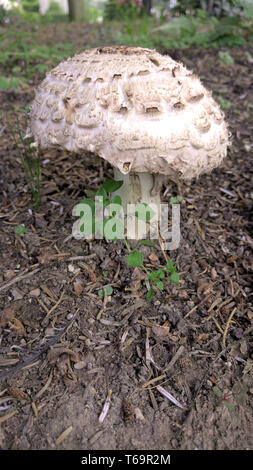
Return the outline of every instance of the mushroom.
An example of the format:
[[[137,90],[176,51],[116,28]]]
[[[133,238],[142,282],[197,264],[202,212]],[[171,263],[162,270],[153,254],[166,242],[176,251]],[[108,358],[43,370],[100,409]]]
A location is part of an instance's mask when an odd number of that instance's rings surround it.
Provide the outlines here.
[[[84,51],[61,63],[49,73],[39,86],[30,109],[29,135],[34,137],[35,143],[40,149],[59,148],[78,153],[88,150],[108,161],[113,165],[115,178],[125,182],[118,192],[121,196],[124,210],[129,203],[135,204],[140,202],[159,207],[161,190],[164,183],[169,180],[191,179],[211,170],[220,164],[227,152],[229,136],[223,113],[211,94],[201,83],[197,76],[167,55],[161,55],[157,51],[139,47],[117,46],[109,46]]]

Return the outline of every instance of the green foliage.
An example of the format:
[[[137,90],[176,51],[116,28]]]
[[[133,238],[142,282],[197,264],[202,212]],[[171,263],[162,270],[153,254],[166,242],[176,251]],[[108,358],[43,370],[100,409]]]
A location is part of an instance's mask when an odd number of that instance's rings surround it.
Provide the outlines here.
[[[223,97],[218,95],[217,97],[217,101],[218,100],[220,105],[223,110],[227,110],[231,108],[233,105],[233,103],[228,100],[224,99]]]
[[[136,205],[136,209],[135,216],[139,219],[145,222],[150,222],[150,221],[155,214],[151,207],[149,207],[147,203],[139,203]]]
[[[15,144],[20,156],[24,170],[27,182],[29,186],[32,193],[34,204],[39,212],[41,205],[40,182],[40,155],[38,151],[32,146],[32,139],[28,138],[24,139],[22,135],[20,123],[18,118],[16,124],[16,129],[14,129],[10,122],[7,119],[7,123]],[[25,126],[27,127],[28,121],[26,116]]]
[[[95,7],[89,6],[88,9],[88,16],[89,22],[94,23],[98,22],[98,18],[100,17],[103,18],[103,10]]]
[[[4,20],[6,16],[6,11],[4,7],[2,6],[4,5],[0,5],[0,24],[1,26],[4,22]]]
[[[5,90],[18,88],[20,83],[20,82],[17,77],[7,77],[3,76],[1,77],[0,78],[0,90]]]
[[[155,21],[153,17],[144,16],[142,18],[134,20],[125,20],[123,24],[123,32],[116,33],[117,42],[120,44],[125,44],[133,46],[137,46],[155,48],[156,46],[156,41],[153,33],[153,29],[155,25]]]
[[[231,392],[225,393],[216,385],[212,386],[212,390],[216,396],[220,399],[221,403],[225,406],[231,411],[234,411],[235,407],[231,400],[233,398],[237,405],[244,405],[245,401],[246,401],[248,389],[241,384],[241,383],[238,382],[234,384],[234,385]]]
[[[170,197],[170,204],[176,204],[180,203],[183,199],[183,197],[181,196],[177,196],[173,197],[174,196]]]
[[[219,51],[219,53],[218,53],[221,63],[222,63],[226,65],[232,66],[234,64],[234,60],[232,56],[231,56],[229,52],[225,51]]]
[[[88,198],[84,199],[81,203],[76,206],[77,210],[73,213],[81,218],[78,227],[79,231],[86,235],[95,235],[96,231],[96,211],[94,197],[101,197],[100,207],[104,209],[115,204],[115,210],[112,210],[112,213],[107,214],[103,223],[99,225],[100,232],[104,237],[113,241],[117,241],[120,237],[116,235],[116,230],[109,238],[107,229],[109,224],[113,227],[114,222],[114,217],[119,214],[122,207],[122,202],[119,195],[113,195],[122,185],[124,181],[119,181],[108,179],[101,186],[95,194],[90,191],[86,191]],[[155,242],[148,240],[139,240],[136,245],[135,249],[131,249],[127,241],[124,237],[124,225],[122,221],[122,230],[121,237],[128,251],[126,261],[129,267],[141,269],[145,274],[145,280],[147,287],[146,299],[150,300],[156,292],[156,290],[164,290],[164,280],[179,284],[179,276],[173,263],[172,260],[168,260],[165,266],[158,269],[152,270],[144,265],[144,257],[139,248],[143,246],[155,247]],[[149,213],[147,204],[143,204],[145,211],[137,210],[135,214],[136,217],[146,221],[152,218],[151,208]],[[105,288],[109,296],[112,288],[108,285],[99,290],[98,295],[103,296]],[[85,205],[90,209],[85,213]],[[119,232],[119,226],[117,226],[117,235]],[[149,215],[144,217],[144,212]],[[121,221],[118,219],[117,224]],[[142,205],[140,202],[138,206]]]
[[[247,395],[248,389],[240,384],[241,383],[236,383],[233,387],[231,392],[225,393],[216,385],[212,386],[212,390],[217,397],[218,397],[220,401],[229,411],[233,411],[235,410],[235,406],[231,401],[232,398],[235,401],[237,405],[242,405],[244,404],[247,397]]]
[[[68,21],[68,17],[64,12],[60,4],[56,1],[52,0],[45,14],[41,15],[41,22],[44,23],[54,23]]]
[[[38,0],[22,0],[21,4],[25,12],[32,13],[38,13],[40,8],[40,5]]]
[[[168,22],[154,29],[154,32],[158,34],[157,42],[161,43],[165,47],[171,47],[171,46],[184,48],[192,46],[205,47],[213,46],[218,47],[226,45],[231,46],[246,44],[246,39],[243,38],[243,26],[240,21],[239,17],[225,17],[219,20],[215,17],[203,19],[203,18],[191,16],[181,16],[173,18]]]
[[[103,184],[101,187],[105,191],[109,194],[110,194],[118,190],[122,186],[123,182],[121,181],[109,179],[107,179]]]
[[[199,0],[181,0],[181,1],[176,3],[175,7],[171,9],[171,13],[178,13],[184,15],[188,13],[194,13],[194,11],[201,8],[201,1]]]
[[[105,6],[104,15],[104,19],[109,21],[114,20],[131,20],[135,19],[142,14],[142,8],[138,6],[138,2],[134,2],[133,0],[108,0]]]
[[[239,16],[225,16],[219,19],[214,16],[208,16],[206,12],[202,10],[196,10],[193,15],[188,14],[184,16],[175,16],[157,26],[153,18],[144,17],[134,21],[125,21],[123,25],[122,31],[118,33],[117,40],[119,43],[159,49],[178,48],[186,48],[194,46],[207,48],[209,47],[238,46],[246,44],[249,41],[253,41],[253,21]]]
[[[50,3],[49,7],[46,12],[48,14],[53,16],[60,15],[64,14],[64,12],[60,4],[56,1],[52,0]]]
[[[246,17],[253,19],[253,4],[252,0],[231,0],[234,5],[239,7],[243,12]]]
[[[12,82],[12,87],[16,88],[24,82],[30,80],[32,74],[36,71],[44,75],[46,71],[50,69],[54,66],[74,53],[74,48],[72,44],[68,43],[57,43],[51,46],[44,44],[38,44],[34,37],[34,33],[22,30],[16,31],[10,28],[2,33],[0,30],[0,66],[12,73],[12,78],[19,79],[19,81]]]
[[[143,261],[144,259],[142,253],[138,251],[131,251],[127,257],[127,264],[132,267],[140,267],[143,265]]]
[[[103,298],[105,295],[105,294],[109,296],[112,295],[113,291],[113,289],[111,285],[105,285],[107,286],[103,286],[103,288],[98,290],[98,295]]]
[[[23,236],[25,234],[29,232],[27,230],[23,224],[20,224],[14,228],[14,233],[18,235]]]
[[[221,18],[221,17],[239,15],[243,12],[243,8],[242,4],[247,2],[247,1],[251,2],[251,0],[215,0],[211,4],[209,0],[180,0],[172,10],[172,13],[177,13],[185,15],[190,14],[195,15],[201,10],[207,15],[216,17]]]
[[[179,276],[173,263],[172,260],[168,260],[165,266],[156,270],[149,272],[145,269],[148,275],[148,279],[150,286],[147,293],[146,294],[146,300],[150,300],[155,293],[155,287],[160,291],[164,290],[164,280],[167,280],[176,284],[179,284]]]

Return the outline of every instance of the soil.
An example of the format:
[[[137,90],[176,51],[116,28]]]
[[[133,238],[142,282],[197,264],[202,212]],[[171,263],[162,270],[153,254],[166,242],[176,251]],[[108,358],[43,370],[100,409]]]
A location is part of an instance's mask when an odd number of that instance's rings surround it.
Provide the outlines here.
[[[180,275],[180,285],[165,282],[165,289],[157,292],[150,301],[145,300],[146,286],[140,275],[126,264],[127,250],[122,242],[79,241],[70,237],[73,223],[72,209],[85,195],[85,190],[97,189],[105,179],[112,176],[112,169],[107,163],[94,159],[92,154],[72,155],[58,151],[45,152],[41,158],[41,211],[35,209],[21,162],[21,157],[2,114],[0,128],[1,174],[0,247],[1,251],[0,296],[0,449],[142,449],[156,450],[179,449],[252,449],[252,327],[253,319],[251,279],[253,238],[252,227],[252,137],[253,133],[252,104],[252,69],[253,45],[245,47],[225,49],[234,59],[233,66],[222,63],[217,49],[201,50],[194,49],[166,51],[176,59],[180,59],[200,77],[216,98],[222,97],[232,139],[227,158],[220,168],[189,183],[182,183],[178,188],[173,182],[165,193],[164,202],[180,193],[184,197],[181,206],[181,243],[177,250],[164,254],[160,247],[142,247],[146,265],[157,267],[166,265],[166,255],[172,259]],[[86,40],[92,46],[113,42],[98,28],[84,27],[83,36],[75,25],[47,29],[47,39],[43,33],[45,26],[37,27],[36,34],[46,41],[76,41],[77,51],[86,45]],[[35,87],[44,76],[34,73],[30,83],[24,89],[1,91],[0,106],[14,127],[18,115],[24,132],[24,106],[32,100]],[[113,287],[113,294],[103,298],[98,295],[99,289],[108,284]],[[13,230],[23,223],[28,233],[19,236]],[[101,415],[106,399],[111,401],[102,423]],[[173,402],[162,393],[164,388],[172,396]]]

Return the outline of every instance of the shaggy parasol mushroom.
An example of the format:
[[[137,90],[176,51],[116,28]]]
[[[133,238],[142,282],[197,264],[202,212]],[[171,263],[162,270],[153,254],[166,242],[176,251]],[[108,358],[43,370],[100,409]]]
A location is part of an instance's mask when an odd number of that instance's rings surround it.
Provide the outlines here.
[[[124,184],[119,191],[124,207],[129,203],[135,204],[139,202],[159,205],[162,185],[167,180],[191,179],[218,166],[226,155],[228,143],[228,133],[223,113],[216,102],[194,74],[168,56],[164,56],[153,50],[137,47],[113,46],[87,50],[61,63],[49,73],[38,88],[30,110],[30,121],[28,134],[34,137],[36,145],[42,149],[60,148],[79,153],[87,150],[95,153],[112,164],[115,172],[115,179],[123,180]]]

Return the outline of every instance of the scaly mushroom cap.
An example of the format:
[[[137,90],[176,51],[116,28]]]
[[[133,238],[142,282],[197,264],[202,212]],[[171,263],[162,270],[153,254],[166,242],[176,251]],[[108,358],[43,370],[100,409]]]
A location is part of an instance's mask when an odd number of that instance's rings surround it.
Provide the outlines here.
[[[61,63],[48,74],[37,90],[30,112],[30,131],[40,149],[53,148],[60,148],[79,153],[88,150],[97,154],[119,169],[122,173],[135,172],[159,173],[188,179],[209,171],[220,164],[226,153],[229,139],[223,112],[195,75],[180,63],[176,62],[168,56],[163,56],[153,50],[136,47],[112,46],[85,51]]]

